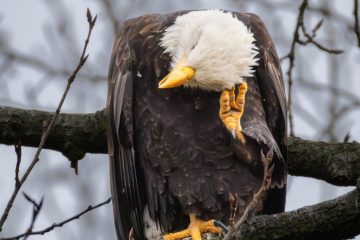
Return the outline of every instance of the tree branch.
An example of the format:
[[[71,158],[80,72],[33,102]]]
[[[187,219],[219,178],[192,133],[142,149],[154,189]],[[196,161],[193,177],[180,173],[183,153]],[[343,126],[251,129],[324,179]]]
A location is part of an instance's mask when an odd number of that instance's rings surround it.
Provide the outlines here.
[[[255,216],[249,219],[244,224],[234,235],[233,239],[255,239],[259,240],[264,239],[290,239],[294,240],[307,239],[344,239],[351,238],[360,233],[360,214],[359,199],[360,201],[359,188],[347,194],[329,201],[324,202],[314,205],[301,208],[293,211],[272,215],[263,215]]]
[[[87,153],[107,153],[106,138],[106,123],[105,110],[93,113],[87,114],[74,114],[60,113],[52,129],[43,148],[59,151],[71,161],[81,160]],[[23,146],[36,147],[42,135],[43,127],[43,122],[51,118],[54,113],[45,111],[33,110],[28,110],[16,108],[0,106],[0,143],[10,145],[15,145],[20,138]]]
[[[288,152],[289,164],[289,174],[297,176],[305,176],[320,179],[339,186],[355,186],[357,178],[360,176],[360,144],[356,142],[331,144],[323,142],[318,142],[300,139],[301,138],[289,137],[289,144]],[[74,161],[82,159],[86,153],[107,153],[106,138],[106,115],[104,110],[93,113],[85,114],[74,114],[60,113],[44,147],[50,149],[61,152],[70,160]],[[42,125],[44,120],[49,119],[52,113],[43,111],[33,110],[27,110],[9,107],[0,107],[0,143],[10,145],[17,144],[20,139],[23,146],[36,147],[39,140],[42,134]]]
[[[24,192],[23,193],[25,199],[33,205],[33,213],[31,223],[29,227],[25,233],[23,235],[23,240],[29,239],[28,238],[28,237],[32,231],[36,221],[42,208],[43,204],[44,197],[39,201],[41,202],[37,202]]]
[[[289,156],[289,173],[292,175],[310,177],[322,180],[335,185],[342,186],[355,186],[357,179],[360,175],[360,144],[356,142],[342,143],[331,143],[311,141],[293,137],[289,139],[288,158]]]

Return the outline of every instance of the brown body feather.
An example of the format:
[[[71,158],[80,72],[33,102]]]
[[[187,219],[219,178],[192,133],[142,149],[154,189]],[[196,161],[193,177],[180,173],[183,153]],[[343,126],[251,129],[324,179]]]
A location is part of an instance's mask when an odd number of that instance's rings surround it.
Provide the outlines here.
[[[274,159],[275,167],[273,182],[283,188],[273,188],[268,195],[264,206],[259,206],[259,210],[270,213],[283,211],[285,203],[286,161],[286,105],[283,81],[278,58],[272,41],[263,23],[256,15],[233,13],[254,32],[260,60],[254,77],[247,79],[248,89],[244,114],[241,123],[247,139],[245,144],[233,139],[219,118],[219,93],[185,88],[158,90],[158,81],[169,72],[170,58],[159,45],[164,29],[173,23],[177,16],[187,12],[178,12],[164,15],[148,15],[126,21],[121,32],[115,40],[109,72],[108,107],[108,138],[114,211],[118,238],[127,239],[131,227],[133,226],[138,239],[144,239],[142,216],[144,206],[148,205],[151,217],[158,223],[164,231],[171,231],[185,227],[188,222],[187,213],[195,213],[202,218],[222,220],[226,223],[229,219],[229,192],[238,194],[240,209],[244,209],[261,184],[263,172],[259,153],[273,148],[275,152]]]

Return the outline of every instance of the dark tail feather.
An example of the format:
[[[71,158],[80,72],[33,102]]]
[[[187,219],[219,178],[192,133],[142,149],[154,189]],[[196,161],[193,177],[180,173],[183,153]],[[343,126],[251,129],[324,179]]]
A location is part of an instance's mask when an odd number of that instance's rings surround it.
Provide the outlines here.
[[[267,194],[263,212],[265,214],[273,214],[277,213],[284,212],[285,208],[286,198],[286,183],[282,188],[274,187],[275,188],[270,188]]]

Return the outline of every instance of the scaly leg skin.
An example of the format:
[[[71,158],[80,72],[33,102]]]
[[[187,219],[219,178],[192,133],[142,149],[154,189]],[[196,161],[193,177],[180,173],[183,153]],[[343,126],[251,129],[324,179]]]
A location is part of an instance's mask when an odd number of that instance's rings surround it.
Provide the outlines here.
[[[239,87],[238,94],[235,99],[235,94],[234,89],[226,90],[221,93],[220,100],[220,108],[219,115],[222,121],[227,128],[233,135],[235,137],[239,139],[243,143],[245,143],[245,138],[242,132],[242,128],[240,122],[242,116],[244,111],[245,101],[245,97],[247,90],[247,83],[242,82]]]
[[[164,240],[180,240],[185,238],[190,237],[194,240],[202,240],[201,235],[203,233],[212,233],[217,234],[221,232],[221,228],[214,226],[214,220],[207,221],[203,221],[199,219],[194,215],[196,214],[191,214],[189,215],[190,219],[190,223],[187,229],[184,230],[179,232],[166,234],[161,238]]]

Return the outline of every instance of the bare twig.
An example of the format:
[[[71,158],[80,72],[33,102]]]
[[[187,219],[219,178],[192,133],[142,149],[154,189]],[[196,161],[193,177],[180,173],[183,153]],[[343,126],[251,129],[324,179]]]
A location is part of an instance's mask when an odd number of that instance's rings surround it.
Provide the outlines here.
[[[1,240],[14,240],[22,238],[25,236],[36,235],[43,235],[51,231],[56,228],[59,228],[68,223],[74,220],[78,219],[83,215],[93,210],[98,208],[111,202],[111,197],[107,199],[107,200],[96,205],[95,206],[89,205],[86,209],[72,217],[67,219],[63,221],[58,223],[54,223],[50,226],[44,229],[37,231],[32,231],[28,232],[12,237],[1,238],[3,239]]]
[[[29,227],[25,233],[23,235],[24,239],[22,240],[26,240],[32,231],[33,228],[36,220],[39,214],[42,207],[44,197],[43,199],[43,196],[39,203],[38,203],[33,199],[25,193],[23,191],[23,195],[27,201],[29,201],[33,206],[33,213],[31,223]]]
[[[234,226],[235,224],[235,220],[238,208],[238,196],[236,192],[234,196],[230,191],[229,196],[230,210],[231,210],[229,222],[229,226],[230,228]]]
[[[17,160],[15,170],[15,188],[19,186],[20,184],[19,175],[19,171],[21,160],[22,150],[21,145],[21,141],[20,141],[16,144],[15,145],[15,151],[17,156]]]
[[[292,104],[292,90],[293,78],[292,71],[294,67],[295,63],[295,47],[297,42],[299,38],[299,30],[304,20],[304,14],[305,10],[308,5],[308,0],[303,0],[303,1],[299,8],[299,12],[295,29],[292,42],[291,44],[290,51],[285,57],[281,58],[281,60],[283,60],[287,58],[289,59],[289,66],[287,71],[288,81],[288,108],[289,118],[290,132],[290,136],[294,136],[294,130],[293,115],[291,106]]]
[[[319,13],[328,18],[330,18],[339,23],[341,22],[342,25],[346,27],[345,28],[351,31],[353,31],[354,27],[352,21],[346,16],[344,16],[333,9],[328,8],[324,5],[326,4],[319,4],[318,6],[314,6],[312,5],[307,7],[307,10],[312,12]]]
[[[321,50],[327,52],[331,54],[339,54],[343,53],[343,51],[338,49],[331,49],[324,46],[318,42],[314,39],[316,36],[316,32],[319,28],[321,26],[322,20],[321,20],[317,26],[312,30],[312,35],[310,35],[307,31],[304,23],[301,24],[301,29],[303,33],[307,40],[306,41],[299,39],[297,39],[297,42],[302,45],[306,45],[310,43],[314,45],[320,49]]]
[[[288,83],[288,105],[290,132],[290,136],[294,136],[294,129],[293,116],[291,107],[292,103],[292,95],[293,73],[293,69],[295,65],[295,50],[296,44],[304,45],[313,44],[319,49],[328,53],[333,54],[339,54],[343,52],[342,50],[334,49],[327,48],[317,41],[315,39],[317,31],[319,30],[324,20],[320,20],[311,31],[311,34],[307,31],[304,22],[304,15],[306,10],[308,6],[308,0],[303,0],[299,8],[299,12],[295,29],[293,36],[293,38],[290,49],[290,52],[281,58],[280,57],[280,61],[287,59],[289,59],[289,66],[287,71]],[[304,40],[300,38],[300,30],[306,39]]]
[[[270,149],[265,157],[262,151],[261,153],[261,159],[263,164],[264,170],[263,182],[258,192],[254,194],[254,195],[251,201],[246,208],[245,211],[242,216],[236,223],[232,228],[230,225],[228,233],[225,235],[224,240],[229,240],[232,236],[241,226],[248,218],[250,213],[252,212],[262,198],[265,193],[269,188],[271,183],[271,179],[274,168],[274,165],[271,165],[272,160],[273,156],[273,149]]]
[[[355,24],[354,29],[354,31],[356,35],[358,43],[358,47],[360,47],[360,31],[359,22],[358,7],[359,9],[358,4],[358,0],[354,0],[354,13],[353,11]]]
[[[20,180],[18,185],[15,188],[11,196],[1,217],[0,222],[0,233],[2,230],[2,228],[5,222],[16,197],[21,187],[38,161],[39,161],[39,157],[42,150],[49,134],[60,112],[61,108],[70,89],[70,87],[77,75],[80,70],[86,61],[89,55],[85,55],[88,45],[92,30],[96,22],[97,16],[92,17],[89,9],[87,9],[87,18],[89,26],[88,34],[85,42],[83,50],[78,63],[75,69],[72,73],[68,79],[66,87],[61,99],[55,112],[52,117],[50,122],[43,133],[39,144],[37,150],[31,163]]]

